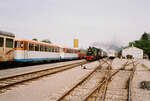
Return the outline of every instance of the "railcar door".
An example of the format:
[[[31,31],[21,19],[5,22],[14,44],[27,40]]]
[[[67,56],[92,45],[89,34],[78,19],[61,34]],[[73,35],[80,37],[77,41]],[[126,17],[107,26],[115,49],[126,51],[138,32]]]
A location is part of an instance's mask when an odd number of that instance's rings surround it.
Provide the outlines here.
[[[4,38],[2,37],[0,37],[0,61],[3,61],[4,51]]]
[[[28,59],[28,52],[29,46],[28,42],[24,41],[24,59]]]
[[[60,53],[59,51],[60,55],[60,59],[64,59],[64,53],[63,48],[60,48]]]
[[[5,51],[5,60],[8,61],[13,61],[14,55],[14,48],[13,50],[14,46],[14,39],[10,38],[6,38],[6,41],[5,46],[6,44]]]

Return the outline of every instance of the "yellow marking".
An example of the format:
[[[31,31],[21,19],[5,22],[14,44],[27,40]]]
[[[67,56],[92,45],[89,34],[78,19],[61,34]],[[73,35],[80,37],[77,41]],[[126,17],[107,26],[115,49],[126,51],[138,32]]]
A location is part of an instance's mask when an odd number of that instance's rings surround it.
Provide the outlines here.
[[[142,67],[148,69],[148,68],[145,64],[141,64]]]

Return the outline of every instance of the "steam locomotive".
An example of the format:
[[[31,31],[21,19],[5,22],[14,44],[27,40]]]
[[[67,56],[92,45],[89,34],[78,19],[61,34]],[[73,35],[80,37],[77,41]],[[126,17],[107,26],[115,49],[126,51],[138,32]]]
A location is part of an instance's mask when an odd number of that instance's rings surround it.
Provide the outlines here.
[[[86,59],[87,61],[91,61],[101,59],[107,56],[107,53],[101,49],[99,48],[93,47],[89,47],[87,50]]]

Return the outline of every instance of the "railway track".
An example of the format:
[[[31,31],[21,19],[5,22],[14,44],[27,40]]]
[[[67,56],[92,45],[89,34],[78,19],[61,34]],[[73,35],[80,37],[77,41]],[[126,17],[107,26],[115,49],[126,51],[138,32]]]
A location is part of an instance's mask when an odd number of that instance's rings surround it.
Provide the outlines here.
[[[124,81],[122,81],[123,87],[125,84],[125,88],[122,91],[122,93],[123,94],[118,96],[122,96],[126,98],[123,98],[115,97],[115,95],[116,97],[118,92],[114,93],[110,91],[109,86],[110,84],[111,86],[112,79],[118,77],[119,73],[121,74],[119,75],[123,75],[123,73],[119,71],[123,71],[124,70],[126,66],[134,64],[132,65],[136,68],[135,61],[130,61],[132,62],[127,61],[126,63],[121,66],[123,67],[117,70],[112,70],[112,60],[108,62],[108,60],[104,60],[100,62],[100,66],[98,67],[91,73],[77,84],[71,89],[69,91],[65,92],[62,96],[58,98],[57,101],[124,101],[126,100],[131,101],[131,84],[135,69],[135,68],[131,71],[127,71],[129,72],[128,75]],[[115,83],[118,81],[114,81]],[[56,101],[56,98],[55,100],[53,101]],[[122,79],[121,77],[120,80]],[[111,99],[110,97],[111,95]],[[101,63],[102,62],[104,63]],[[124,95],[125,94],[127,95]]]
[[[81,101],[131,101],[131,87],[132,89],[131,85],[132,79],[134,75],[135,70],[137,63],[135,66],[135,61],[130,62],[130,63],[127,61],[121,70],[114,71],[112,74],[108,72],[108,76],[104,79],[102,83],[97,86],[88,96],[86,96],[84,100]],[[120,71],[127,66],[131,64],[133,64],[133,68],[132,71]]]
[[[60,97],[55,99],[49,99],[53,101],[54,101],[58,100],[56,101],[81,101],[88,93],[89,92],[97,85],[102,81],[104,77],[103,75],[105,75],[105,72],[101,72],[100,69],[102,69],[102,65],[105,65],[103,64],[107,65],[108,63],[107,61],[101,60],[100,63],[100,65],[96,68],[89,74],[84,78],[68,91],[64,93],[65,94]],[[105,67],[105,68],[109,68],[107,67],[109,66]]]
[[[14,85],[22,83],[30,80],[37,79],[41,77],[53,74],[64,71],[69,69],[73,69],[72,68],[88,63],[85,61],[84,62],[80,62],[72,64],[64,65],[65,66],[60,66],[52,68],[41,70],[33,72],[26,73],[12,76],[3,78],[0,78],[0,93],[3,92],[4,89],[14,86]]]

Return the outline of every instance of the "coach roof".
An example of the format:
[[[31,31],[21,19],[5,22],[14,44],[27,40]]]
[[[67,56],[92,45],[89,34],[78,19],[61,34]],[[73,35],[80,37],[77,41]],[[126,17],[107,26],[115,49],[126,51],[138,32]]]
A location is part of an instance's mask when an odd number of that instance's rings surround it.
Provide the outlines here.
[[[0,31],[0,35],[10,36],[11,37],[15,37],[15,35],[14,34],[10,32]]]

